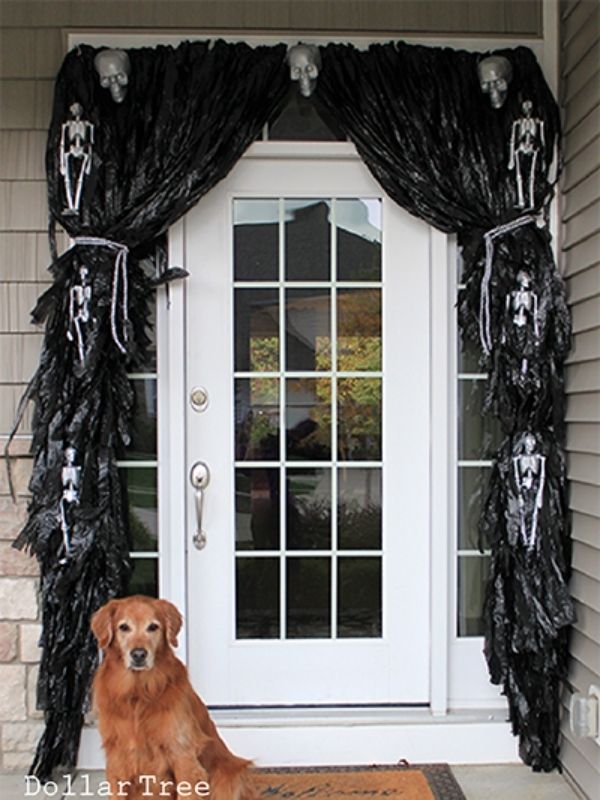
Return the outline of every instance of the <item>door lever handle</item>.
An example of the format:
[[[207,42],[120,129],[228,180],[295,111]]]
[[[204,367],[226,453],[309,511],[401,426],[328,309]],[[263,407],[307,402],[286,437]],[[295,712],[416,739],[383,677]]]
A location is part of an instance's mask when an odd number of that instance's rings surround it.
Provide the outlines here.
[[[210,472],[207,464],[201,461],[197,461],[192,466],[190,472],[190,481],[194,489],[195,493],[196,523],[196,531],[192,538],[192,542],[197,549],[201,550],[206,546],[207,540],[206,534],[202,527],[202,518],[203,510],[204,492],[210,481]]]

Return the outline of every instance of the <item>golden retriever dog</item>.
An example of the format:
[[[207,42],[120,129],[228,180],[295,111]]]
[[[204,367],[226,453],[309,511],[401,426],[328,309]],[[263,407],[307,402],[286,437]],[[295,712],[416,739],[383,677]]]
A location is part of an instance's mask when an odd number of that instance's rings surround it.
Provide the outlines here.
[[[107,762],[107,778],[113,798],[125,797],[131,800],[150,797],[177,800],[185,798],[209,797],[213,800],[255,800],[249,768],[251,763],[232,754],[220,737],[205,705],[192,688],[185,667],[173,652],[183,620],[176,607],[168,601],[138,595],[108,602],[92,616],[91,628],[104,655],[93,681],[93,698]]]

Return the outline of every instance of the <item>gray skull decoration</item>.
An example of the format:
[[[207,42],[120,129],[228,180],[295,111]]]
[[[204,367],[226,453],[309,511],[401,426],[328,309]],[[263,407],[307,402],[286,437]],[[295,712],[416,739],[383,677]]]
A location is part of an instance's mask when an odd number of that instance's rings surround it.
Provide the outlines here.
[[[122,103],[125,98],[131,70],[129,57],[125,51],[117,49],[106,49],[97,54],[94,60],[94,66],[99,76],[100,85],[104,88],[109,88],[114,103]]]
[[[286,60],[290,68],[290,77],[292,81],[298,81],[301,95],[305,97],[309,97],[313,94],[321,65],[321,58],[319,49],[316,45],[298,44],[290,48],[287,53]]]
[[[491,105],[495,109],[501,108],[504,104],[512,76],[512,66],[509,60],[503,56],[493,55],[483,59],[478,63],[477,68],[480,85],[482,92],[489,95]]]

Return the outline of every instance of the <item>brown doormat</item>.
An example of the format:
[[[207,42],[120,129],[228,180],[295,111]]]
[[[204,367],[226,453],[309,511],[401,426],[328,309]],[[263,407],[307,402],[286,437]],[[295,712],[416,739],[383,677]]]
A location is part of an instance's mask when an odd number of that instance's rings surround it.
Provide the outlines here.
[[[256,769],[255,780],[258,798],[268,798],[274,800],[346,800],[364,798],[400,798],[404,800],[467,800],[447,764],[428,764],[410,765],[402,763],[398,765],[378,766]]]

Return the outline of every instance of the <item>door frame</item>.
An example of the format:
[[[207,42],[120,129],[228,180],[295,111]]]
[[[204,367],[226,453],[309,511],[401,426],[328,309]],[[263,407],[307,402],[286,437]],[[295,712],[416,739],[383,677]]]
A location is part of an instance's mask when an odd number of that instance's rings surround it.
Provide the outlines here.
[[[431,257],[429,266],[431,347],[429,368],[431,385],[430,406],[430,472],[431,490],[429,505],[431,538],[430,587],[430,710],[433,715],[444,715],[448,707],[448,626],[450,546],[447,521],[451,519],[450,484],[452,469],[449,455],[454,428],[452,410],[451,349],[456,338],[450,335],[451,321],[450,305],[454,271],[451,267],[452,250],[448,236],[430,228]],[[184,281],[161,289],[157,298],[159,497],[159,529],[169,534],[159,537],[160,576],[159,593],[186,610],[186,588],[180,577],[185,574],[187,552],[190,546],[186,516],[188,487],[185,419],[187,408],[186,386],[185,343],[186,286]],[[361,161],[354,145],[344,142],[309,143],[285,142],[257,142],[252,145],[243,158],[276,159],[311,159]],[[186,218],[171,227],[169,238],[169,261],[173,266],[184,262]],[[188,652],[185,631],[180,642],[179,655],[186,663]]]
[[[472,675],[463,675],[463,660],[481,649],[481,638],[458,639],[454,631],[456,615],[455,554],[451,543],[456,541],[456,480],[453,457],[456,439],[456,402],[454,382],[456,370],[456,311],[453,304],[456,290],[456,246],[453,238],[433,230],[431,242],[431,402],[431,580],[430,709],[388,717],[384,714],[366,721],[366,728],[352,712],[340,720],[328,718],[333,737],[345,748],[346,725],[362,737],[363,745],[377,735],[378,725],[393,725],[398,738],[391,759],[396,759],[406,735],[407,747],[401,752],[414,760],[433,760],[441,758],[451,763],[509,762],[518,760],[516,747],[505,719],[504,701],[474,701],[471,712],[455,712],[452,707],[467,708],[461,687],[472,687]],[[179,356],[185,345],[185,283],[180,281],[157,291],[157,344],[162,356],[158,369],[158,488],[162,502],[159,507],[159,594],[186,608],[185,565],[187,549],[185,521],[186,494],[188,490],[185,453],[186,365]],[[179,43],[188,40],[209,39],[219,35],[227,41],[244,41],[251,45],[297,43],[300,32],[249,34],[244,31],[195,30],[191,32],[142,31],[94,28],[64,30],[64,52],[80,44],[125,48]],[[559,76],[558,47],[559,0],[543,0],[543,37],[537,38],[518,37],[513,43],[530,47],[538,59],[552,91],[557,94]],[[511,42],[497,36],[423,35],[401,37],[406,43],[443,46],[480,51],[502,48]],[[99,769],[104,764],[97,729],[84,727],[79,756],[79,767]],[[351,43],[360,48],[399,37],[397,31],[379,35],[306,35],[307,40],[321,45],[330,42]],[[172,264],[183,263],[184,219],[170,229],[169,255]],[[284,154],[290,156],[290,143],[256,142],[243,157]],[[329,158],[356,155],[351,144],[320,143],[320,151]],[[552,201],[551,228],[556,256],[558,221],[558,202]],[[246,725],[258,739],[270,724],[268,719],[259,720],[257,728],[249,718]],[[292,737],[312,730],[308,721],[297,722],[290,718]],[[224,716],[218,723],[230,729],[234,741],[241,721]],[[187,662],[187,631],[183,628],[177,655]],[[294,157],[308,147],[315,154],[313,143],[293,143]],[[457,672],[463,677],[458,688],[453,686]],[[337,763],[353,763],[343,753]],[[280,732],[282,721],[272,720]],[[311,762],[320,763],[317,753]]]

